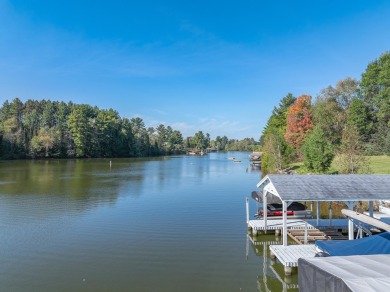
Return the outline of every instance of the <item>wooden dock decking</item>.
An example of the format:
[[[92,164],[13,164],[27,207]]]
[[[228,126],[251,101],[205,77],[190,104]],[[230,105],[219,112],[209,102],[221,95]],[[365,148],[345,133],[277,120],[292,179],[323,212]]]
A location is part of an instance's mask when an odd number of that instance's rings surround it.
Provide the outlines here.
[[[305,237],[305,231],[300,229],[297,230],[289,230],[288,232],[288,236],[293,239],[293,240],[299,244],[303,244],[314,243],[316,239],[317,240],[326,240],[327,238],[324,232],[321,231],[317,229],[309,229],[307,230],[307,234]],[[306,243],[305,241],[306,238]]]
[[[315,245],[292,245],[288,246],[278,245],[270,245],[270,250],[272,255],[276,257],[285,267],[290,267],[290,268],[298,266],[298,259],[306,257],[314,257],[316,253]]]
[[[313,243],[317,240],[347,240],[348,236],[342,234],[342,233],[335,229],[328,229],[324,230],[314,229],[308,229],[307,232],[307,236],[305,241],[305,230],[297,229],[295,230],[290,230],[289,229],[288,234],[293,240],[299,244],[308,244]]]
[[[348,219],[332,219],[330,223],[330,219],[321,219],[317,221],[316,219],[308,219],[304,220],[298,219],[287,219],[287,229],[304,229],[305,225],[305,222],[307,222],[308,229],[318,229],[322,230],[333,229],[339,229],[347,231],[348,225]],[[266,227],[263,219],[256,219],[254,220],[249,220],[248,225],[253,230],[259,231],[272,230],[282,229],[283,225],[283,219],[268,219]]]
[[[251,220],[248,222],[248,226],[252,228],[252,230],[259,231],[259,230],[263,231],[268,230],[278,230],[282,229],[283,225],[283,220],[281,219],[277,219],[267,220],[267,226],[265,226],[265,224],[264,220],[258,219],[256,220]],[[296,219],[287,219],[287,229],[301,229],[305,228],[305,226],[306,222],[304,220]],[[315,227],[310,224],[307,224],[309,230],[310,229],[314,229]]]

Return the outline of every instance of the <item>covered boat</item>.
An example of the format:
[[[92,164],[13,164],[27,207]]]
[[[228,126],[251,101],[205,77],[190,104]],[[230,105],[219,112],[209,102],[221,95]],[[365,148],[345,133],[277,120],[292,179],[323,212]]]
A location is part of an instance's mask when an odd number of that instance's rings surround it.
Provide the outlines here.
[[[366,255],[362,256],[343,256],[320,258],[300,258],[298,261],[298,270],[299,292],[320,292],[324,291],[335,292],[362,292],[373,291],[377,292],[381,291],[385,292],[390,291],[390,279],[389,275],[390,267],[390,255]]]
[[[267,216],[270,219],[278,219],[282,217],[283,213],[282,202],[279,197],[268,193],[267,200]],[[289,204],[287,208],[287,218],[312,218],[312,211],[307,209],[306,205],[294,201]],[[258,203],[263,203],[263,196],[262,192],[256,191],[252,191],[252,198]],[[255,214],[255,217],[263,217],[264,213],[263,210],[263,206],[257,208],[257,214]]]
[[[383,233],[360,239],[351,240],[347,241],[343,240],[334,240],[330,241],[322,240],[316,241],[316,248],[330,256],[338,256],[361,255],[384,254],[390,254],[390,232],[385,232]]]

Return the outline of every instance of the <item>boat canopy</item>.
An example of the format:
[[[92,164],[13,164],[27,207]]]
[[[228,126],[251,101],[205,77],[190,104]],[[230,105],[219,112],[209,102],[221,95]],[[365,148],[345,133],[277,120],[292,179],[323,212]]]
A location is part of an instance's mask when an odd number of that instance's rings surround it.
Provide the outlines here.
[[[273,203],[281,204],[282,202],[279,197],[276,196],[270,193],[268,193],[267,196],[267,204],[275,204]],[[253,191],[251,195],[254,200],[260,203],[263,203],[263,193],[259,191]]]
[[[354,174],[342,175],[292,175],[270,174],[262,179],[257,185],[260,190],[265,191],[279,197],[283,201],[361,201],[390,200],[390,175],[363,175]]]
[[[308,292],[322,291],[345,292],[390,291],[390,280],[389,276],[390,264],[390,255],[367,255],[365,256],[348,256],[332,257],[302,258],[298,260],[298,277],[299,291]]]
[[[360,239],[346,241],[344,240],[334,240],[330,241],[324,240],[320,240],[316,241],[316,246],[325,252],[332,256],[340,256],[361,255],[384,254],[390,254],[390,232],[385,232],[380,234]]]

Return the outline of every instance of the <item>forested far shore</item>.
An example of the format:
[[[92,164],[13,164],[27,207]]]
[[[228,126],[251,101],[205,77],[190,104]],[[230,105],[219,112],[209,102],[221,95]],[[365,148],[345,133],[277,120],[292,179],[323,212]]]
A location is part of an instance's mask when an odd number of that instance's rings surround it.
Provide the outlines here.
[[[219,151],[228,150],[243,150],[250,151],[259,144],[252,138],[246,138],[242,140],[229,139],[225,136],[218,136],[212,142],[209,134],[199,131],[192,136],[184,138],[181,132],[165,125],[161,124],[156,127],[147,127],[141,117],[129,118],[123,118],[113,109],[100,109],[95,106],[47,100],[28,100],[24,103],[18,98],[14,98],[10,103],[7,99],[0,109],[0,159],[52,158],[115,157],[143,157],[185,153],[189,149],[203,150],[210,149]]]
[[[313,104],[311,95],[304,94],[298,97],[288,94],[281,100],[279,106],[275,107],[262,134],[261,141],[263,153],[262,162],[263,173],[271,173],[280,172],[294,162],[304,162],[304,172],[315,173],[323,173],[332,172],[331,165],[337,165],[337,172],[346,173],[370,173],[367,156],[378,155],[390,155],[390,52],[385,52],[377,59],[369,63],[360,80],[348,78],[338,81],[335,86],[329,86],[320,91]]]

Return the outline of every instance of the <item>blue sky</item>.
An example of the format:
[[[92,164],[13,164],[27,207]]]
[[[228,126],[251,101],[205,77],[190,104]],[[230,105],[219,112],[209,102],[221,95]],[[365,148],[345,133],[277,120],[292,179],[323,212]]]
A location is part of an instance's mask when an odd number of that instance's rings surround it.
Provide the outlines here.
[[[346,77],[360,78],[368,63],[390,48],[390,1],[331,1],[265,1],[261,0],[235,1],[182,1],[166,0],[162,1],[102,0],[98,1],[68,0],[12,1],[0,0],[0,102],[17,97],[24,101],[28,99],[45,99],[71,101],[115,109],[124,117],[142,117],[147,126],[170,125],[188,137],[199,130],[207,132],[214,138],[218,135],[226,135],[230,138],[259,137],[273,109],[287,93],[317,95],[320,90]]]

